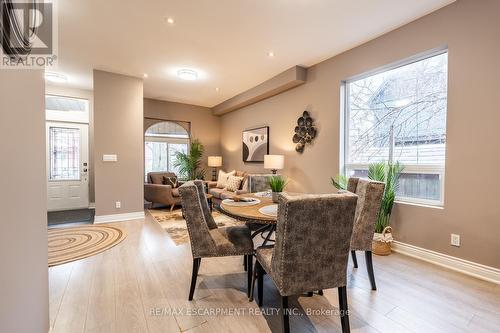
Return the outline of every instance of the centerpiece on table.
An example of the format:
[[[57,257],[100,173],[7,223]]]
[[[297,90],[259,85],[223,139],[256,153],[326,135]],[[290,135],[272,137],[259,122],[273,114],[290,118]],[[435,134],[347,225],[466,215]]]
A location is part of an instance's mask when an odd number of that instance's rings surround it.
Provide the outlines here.
[[[284,188],[287,186],[288,182],[289,181],[285,180],[282,176],[272,176],[270,177],[269,178],[269,184],[271,188],[272,192],[272,200],[274,203],[278,203],[278,198],[280,193],[283,192]]]

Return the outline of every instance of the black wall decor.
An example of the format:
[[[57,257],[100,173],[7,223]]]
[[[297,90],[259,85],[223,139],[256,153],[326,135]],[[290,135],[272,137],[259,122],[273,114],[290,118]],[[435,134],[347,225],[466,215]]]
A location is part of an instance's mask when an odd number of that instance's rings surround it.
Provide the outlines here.
[[[297,121],[297,125],[295,128],[295,133],[292,140],[296,145],[295,150],[300,153],[304,152],[305,145],[312,143],[317,134],[317,130],[314,126],[313,121],[308,112],[309,111],[304,111],[301,117],[299,117]]]

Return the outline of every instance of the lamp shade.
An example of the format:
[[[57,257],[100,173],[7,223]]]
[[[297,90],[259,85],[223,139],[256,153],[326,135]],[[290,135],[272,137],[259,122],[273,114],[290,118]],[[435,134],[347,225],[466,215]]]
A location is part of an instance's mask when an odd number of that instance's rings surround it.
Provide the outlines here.
[[[264,168],[267,169],[275,170],[279,170],[284,168],[284,155],[265,155],[264,158]]]
[[[208,159],[208,166],[211,167],[221,167],[222,165],[222,156],[209,156]]]

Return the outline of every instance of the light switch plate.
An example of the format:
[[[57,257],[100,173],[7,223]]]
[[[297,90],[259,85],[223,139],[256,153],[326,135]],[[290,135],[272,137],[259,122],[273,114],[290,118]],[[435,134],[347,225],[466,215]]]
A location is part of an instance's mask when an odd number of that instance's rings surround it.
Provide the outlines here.
[[[103,157],[102,158],[104,162],[116,162],[117,160],[117,155],[115,154],[103,154]]]
[[[452,246],[456,246],[459,247],[460,245],[460,235],[456,234],[451,234],[451,244]]]

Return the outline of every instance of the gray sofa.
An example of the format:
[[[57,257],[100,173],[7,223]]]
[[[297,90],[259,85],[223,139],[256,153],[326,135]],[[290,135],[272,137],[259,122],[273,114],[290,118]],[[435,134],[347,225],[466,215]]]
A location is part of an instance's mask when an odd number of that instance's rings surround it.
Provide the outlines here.
[[[243,171],[236,171],[235,175],[244,178],[242,183],[237,191],[233,192],[226,189],[221,189],[216,187],[217,182],[208,182],[208,193],[213,196],[212,200],[213,204],[218,206],[222,200],[226,199],[230,199],[237,195],[241,195],[247,193],[253,193],[257,192],[266,191],[270,189],[268,182],[268,178],[272,175],[268,174],[249,174]]]

